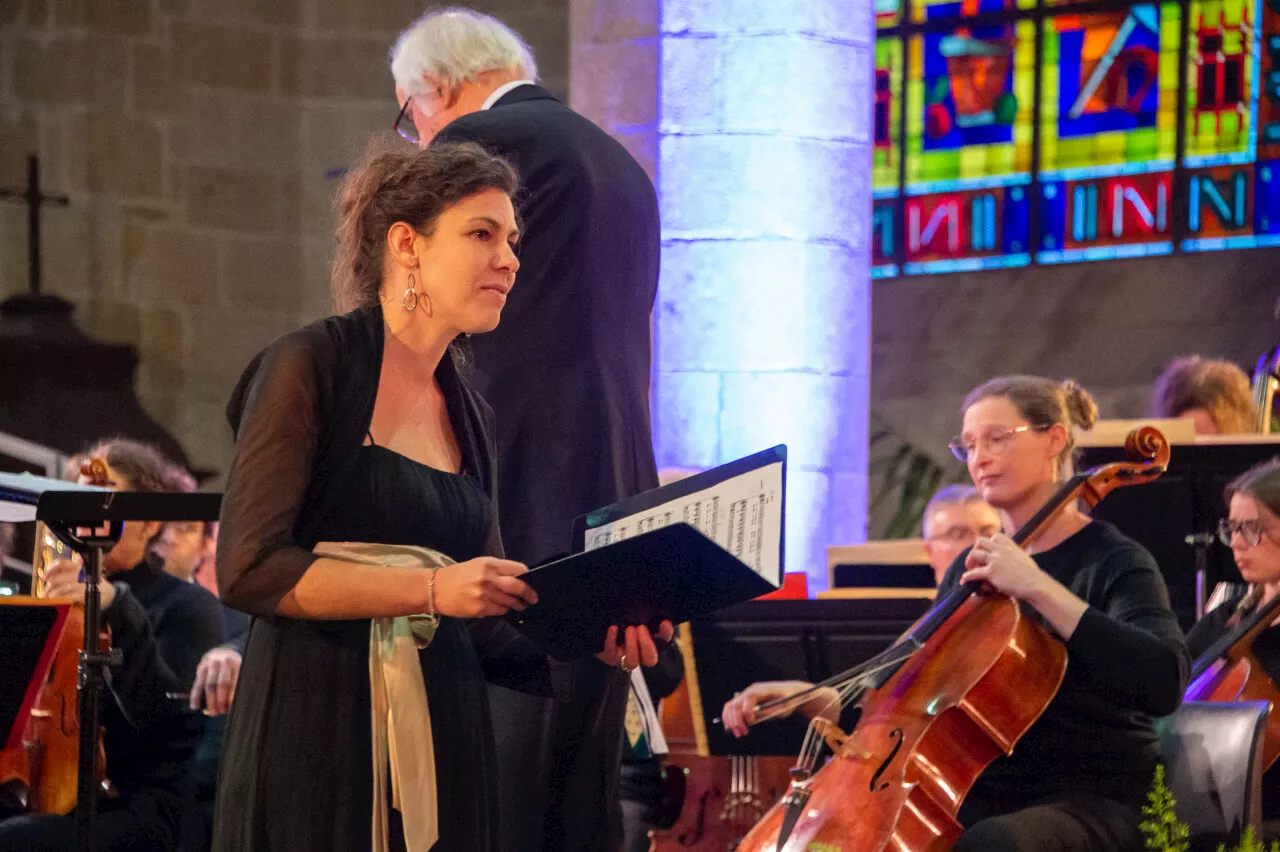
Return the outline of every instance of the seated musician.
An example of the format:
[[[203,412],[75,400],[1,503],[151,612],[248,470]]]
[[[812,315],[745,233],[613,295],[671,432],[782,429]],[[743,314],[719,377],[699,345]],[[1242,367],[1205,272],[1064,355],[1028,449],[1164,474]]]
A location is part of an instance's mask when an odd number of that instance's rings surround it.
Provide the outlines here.
[[[104,624],[111,629],[112,645],[122,652],[122,664],[112,669],[102,707],[107,777],[117,793],[100,800],[93,830],[99,851],[164,852],[177,848],[187,770],[201,732],[202,719],[172,694],[187,692],[202,654],[222,640],[218,601],[201,588],[168,575],[148,558],[148,546],[161,529],[158,522],[125,522],[119,542],[104,555],[101,594]],[[178,489],[171,479],[172,465],[151,447],[125,440],[109,440],[84,455],[106,459],[110,487],[123,490],[160,492]],[[61,852],[75,848],[74,815],[22,815],[0,823],[0,849],[47,850]],[[84,598],[79,563],[65,560],[49,566],[44,590],[49,597]]]
[[[1154,417],[1192,419],[1197,434],[1245,434],[1255,432],[1255,409],[1248,376],[1234,363],[1193,355],[1178,358],[1171,362],[1155,383],[1149,413]]]
[[[951,565],[938,590],[941,599],[962,583],[980,582],[1024,602],[1067,646],[1069,664],[1059,692],[1009,756],[997,759],[969,790],[958,819],[966,829],[953,849],[990,852],[1054,850],[1112,852],[1141,849],[1140,812],[1159,756],[1151,717],[1168,714],[1179,706],[1189,667],[1188,651],[1169,604],[1165,585],[1150,553],[1105,522],[1092,520],[1072,504],[1059,513],[1025,552],[1004,533],[981,538]],[[1009,517],[1008,534],[1025,525],[1053,496],[1072,462],[1073,426],[1088,428],[1097,416],[1091,397],[1074,383],[1059,384],[1039,377],[1012,376],[995,379],[970,392],[963,407],[963,433],[952,444],[986,501]],[[798,692],[793,685],[755,684],[724,705],[725,727],[740,737],[755,720],[757,703]],[[803,711],[836,720],[840,709],[833,692],[807,701]]]
[[[1188,633],[1187,642],[1193,657],[1198,658],[1252,610],[1267,603],[1280,594],[1280,458],[1249,469],[1226,488],[1230,516],[1219,525],[1219,538],[1230,548],[1241,575],[1249,585],[1246,592],[1231,597],[1205,614]],[[1276,626],[1280,616],[1254,640],[1253,651],[1274,683],[1280,684],[1280,626]],[[1264,821],[1280,820],[1280,762],[1264,773],[1262,806]]]
[[[940,489],[926,505],[922,519],[922,530],[925,541],[924,549],[935,578],[935,584],[940,584],[947,570],[959,555],[974,544],[977,539],[994,535],[1001,530],[1001,517],[972,485],[953,484]]]

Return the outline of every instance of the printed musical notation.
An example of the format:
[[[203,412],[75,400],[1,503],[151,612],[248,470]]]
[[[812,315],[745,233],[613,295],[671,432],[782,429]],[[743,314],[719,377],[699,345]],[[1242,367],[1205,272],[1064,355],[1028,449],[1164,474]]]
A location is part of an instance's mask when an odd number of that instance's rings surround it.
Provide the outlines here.
[[[591,550],[674,523],[687,522],[776,586],[781,584],[782,568],[780,558],[782,527],[783,464],[779,462],[761,467],[686,496],[588,530],[585,539],[585,549]]]

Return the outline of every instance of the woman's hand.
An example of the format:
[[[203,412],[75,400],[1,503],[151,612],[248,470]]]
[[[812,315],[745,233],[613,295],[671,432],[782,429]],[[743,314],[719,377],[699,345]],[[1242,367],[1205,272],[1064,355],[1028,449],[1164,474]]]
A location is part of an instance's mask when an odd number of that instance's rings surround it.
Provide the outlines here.
[[[838,721],[840,706],[839,695],[834,689],[826,688],[817,691],[803,703],[795,705],[785,705],[768,711],[764,718],[757,718],[757,709],[760,704],[789,698],[811,688],[813,684],[802,681],[755,682],[725,703],[721,713],[721,719],[726,731],[740,738],[748,732],[749,727],[760,721],[785,718],[801,708],[808,717],[822,716],[833,721]]]
[[[627,626],[623,632],[623,642],[619,643],[619,627],[613,626],[607,631],[602,651],[596,655],[597,659],[609,666],[617,666],[628,673],[639,665],[650,668],[658,664],[658,649],[653,637],[646,625],[639,626]],[[665,644],[669,643],[674,635],[674,627],[671,621],[665,619],[660,625],[657,639]]]
[[[984,582],[1000,593],[1023,601],[1032,601],[1044,592],[1051,579],[1035,562],[1031,556],[1004,534],[977,539],[965,561],[965,570],[960,579],[960,583]]]
[[[435,594],[435,609],[438,614],[462,618],[476,618],[501,615],[513,609],[523,611],[527,605],[536,604],[539,598],[532,588],[518,578],[528,570],[523,563],[490,557],[480,557],[475,559],[441,568],[436,571]]]
[[[45,569],[43,596],[53,598],[72,598],[79,602],[84,600],[85,585],[80,579],[83,564],[78,560],[61,559],[54,562]],[[114,602],[116,595],[115,586],[104,578],[99,581],[100,605],[105,610]]]

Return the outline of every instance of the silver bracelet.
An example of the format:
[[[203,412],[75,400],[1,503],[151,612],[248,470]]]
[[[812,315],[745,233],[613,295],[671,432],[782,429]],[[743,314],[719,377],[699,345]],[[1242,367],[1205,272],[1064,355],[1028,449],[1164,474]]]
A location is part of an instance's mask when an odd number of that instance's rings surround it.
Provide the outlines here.
[[[431,573],[428,583],[428,588],[429,598],[427,615],[432,618],[437,617],[435,587],[438,568],[434,567],[430,569]]]

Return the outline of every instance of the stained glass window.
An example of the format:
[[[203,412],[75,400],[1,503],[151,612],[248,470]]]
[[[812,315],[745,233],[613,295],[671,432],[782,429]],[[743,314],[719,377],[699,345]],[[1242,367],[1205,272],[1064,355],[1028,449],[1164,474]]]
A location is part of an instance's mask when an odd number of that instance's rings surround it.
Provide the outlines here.
[[[881,276],[1280,244],[1280,9],[1258,0],[1179,0],[1101,3],[1066,0],[877,0],[873,245],[873,274]]]

